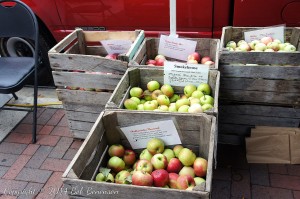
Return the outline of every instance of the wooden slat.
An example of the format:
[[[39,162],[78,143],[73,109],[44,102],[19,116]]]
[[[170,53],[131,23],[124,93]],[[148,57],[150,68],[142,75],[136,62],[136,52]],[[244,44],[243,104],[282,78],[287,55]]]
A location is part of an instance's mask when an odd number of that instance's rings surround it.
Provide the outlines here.
[[[74,138],[79,139],[84,139],[82,140],[86,139],[86,138],[88,135],[90,131],[84,131],[80,130],[70,129],[72,134]]]
[[[57,53],[61,52],[63,50],[73,42],[77,39],[77,32],[82,30],[78,29],[74,31],[63,39],[58,43],[51,49],[49,50],[49,54],[51,54],[55,55]]]
[[[78,45],[79,49],[79,53],[82,54],[86,54],[86,43],[84,39],[84,35],[83,31],[77,31]]]
[[[84,121],[72,120],[69,119],[68,121],[70,129],[74,130],[83,131],[89,132],[94,124],[94,122],[88,122]]]
[[[84,31],[85,41],[88,42],[98,42],[104,40],[119,40],[117,39],[129,40],[134,41],[136,38],[136,32],[134,31]]]
[[[69,111],[76,111],[80,112],[95,113],[101,113],[104,109],[104,103],[103,106],[101,106],[93,104],[89,105],[90,104],[83,104],[73,103],[69,103],[65,102],[63,105],[64,109],[68,112]]]
[[[54,71],[52,72],[55,83],[56,86],[60,86],[61,87],[65,86],[69,86],[85,88],[95,88],[113,91],[119,82],[122,77],[122,75],[109,74],[94,74],[86,73],[66,72],[62,72]]]

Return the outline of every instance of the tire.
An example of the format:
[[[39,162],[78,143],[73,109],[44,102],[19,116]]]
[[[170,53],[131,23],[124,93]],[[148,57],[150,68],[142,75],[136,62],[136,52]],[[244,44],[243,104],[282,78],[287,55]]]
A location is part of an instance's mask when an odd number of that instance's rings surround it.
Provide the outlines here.
[[[6,57],[13,56],[32,56],[33,54],[34,48],[32,42],[33,41],[26,40],[22,38],[14,37],[12,38],[1,38],[0,41],[0,56]],[[39,66],[38,71],[38,86],[54,86],[53,78],[48,56],[48,51],[50,50],[50,46],[49,45],[46,41],[46,36],[45,38],[43,34],[39,34],[39,57],[38,62]],[[33,75],[28,82],[29,85],[33,85],[34,81]]]

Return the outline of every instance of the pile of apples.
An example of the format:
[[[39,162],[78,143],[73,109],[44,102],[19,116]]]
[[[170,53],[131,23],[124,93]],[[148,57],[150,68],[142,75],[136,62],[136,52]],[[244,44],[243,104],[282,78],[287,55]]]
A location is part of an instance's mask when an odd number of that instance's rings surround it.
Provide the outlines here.
[[[143,90],[142,88],[138,87],[134,87],[129,90],[130,97],[124,101],[124,106],[126,109],[133,110],[161,111],[178,112],[201,113],[214,107],[214,99],[211,95],[211,87],[206,83],[202,83],[197,86],[190,84],[186,85],[183,90],[184,94],[180,96],[179,94],[175,94],[173,87],[168,84],[161,85],[158,81],[153,80],[147,83],[147,90]]]
[[[105,169],[102,167],[96,177],[95,181],[114,182],[120,184],[130,184],[140,186],[151,186],[169,188],[184,190],[192,190],[196,186],[205,183],[205,179],[207,171],[207,160],[201,157],[197,157],[193,151],[180,145],[176,145],[173,149],[167,148],[166,149],[163,140],[157,138],[153,138],[148,141],[146,148],[139,154],[139,158],[137,158],[137,154],[131,149],[125,149],[121,144],[110,145],[108,152],[110,158]]]
[[[191,54],[187,57],[187,63],[196,64],[203,64],[208,65],[210,66],[215,64],[209,56],[205,56],[201,58],[201,55],[197,52],[195,52]],[[146,63],[146,65],[151,66],[164,66],[164,62],[167,60],[165,56],[160,54],[159,54],[153,59],[149,59]]]
[[[274,39],[271,37],[263,37],[262,39],[258,40],[254,40],[249,43],[243,40],[238,41],[238,44],[234,41],[230,41],[226,44],[226,48],[230,51],[245,52],[251,51],[252,52],[295,52],[297,48],[293,45],[289,43],[283,43],[279,40],[278,39]]]

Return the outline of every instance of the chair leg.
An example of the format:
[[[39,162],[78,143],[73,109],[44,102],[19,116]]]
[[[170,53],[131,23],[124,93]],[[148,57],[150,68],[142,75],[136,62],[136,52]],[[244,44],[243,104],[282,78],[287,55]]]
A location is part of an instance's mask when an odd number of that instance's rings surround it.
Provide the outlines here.
[[[37,71],[35,71],[34,89],[34,102],[33,117],[33,121],[32,138],[32,142],[33,144],[36,143],[36,138],[37,122],[37,97],[38,93],[37,78]]]
[[[16,101],[17,99],[18,101],[18,96],[14,93],[12,93],[12,94]]]

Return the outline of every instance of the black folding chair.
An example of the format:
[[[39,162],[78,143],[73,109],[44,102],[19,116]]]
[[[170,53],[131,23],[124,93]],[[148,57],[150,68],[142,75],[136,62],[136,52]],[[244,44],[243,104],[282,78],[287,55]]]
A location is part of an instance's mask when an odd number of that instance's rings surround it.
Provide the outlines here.
[[[12,94],[15,99],[19,99],[18,98],[15,93],[16,92],[22,89],[27,82],[30,76],[34,74],[34,89],[33,116],[32,139],[32,143],[36,143],[36,134],[37,112],[37,97],[38,87],[37,83],[38,43],[38,25],[37,20],[34,14],[28,6],[22,2],[17,0],[0,0],[0,38],[15,37],[19,37],[31,42],[34,44],[34,52],[32,57],[23,57],[16,52],[16,57],[0,57],[0,93],[5,94]]]

